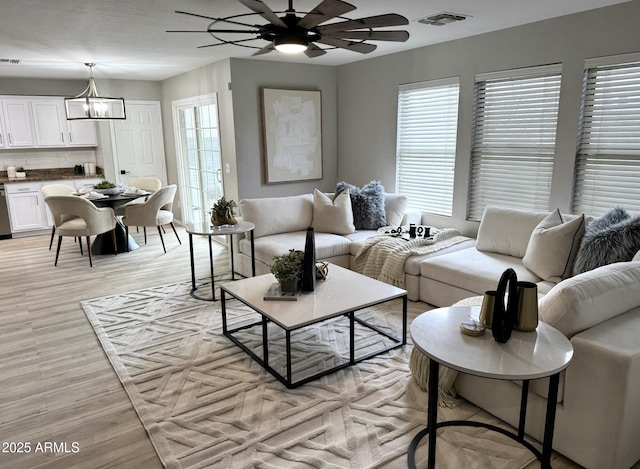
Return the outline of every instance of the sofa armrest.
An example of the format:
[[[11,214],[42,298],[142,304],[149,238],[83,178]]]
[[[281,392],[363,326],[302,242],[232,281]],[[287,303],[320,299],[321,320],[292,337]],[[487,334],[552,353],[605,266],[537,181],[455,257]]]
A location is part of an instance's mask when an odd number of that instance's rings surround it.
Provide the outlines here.
[[[637,338],[640,330],[640,306],[575,335],[571,340],[574,350],[573,359],[566,371],[562,414],[572,415],[568,428],[566,419],[559,418],[560,427],[557,431],[572,432],[573,445],[584,455],[584,460],[576,462],[583,464],[588,460],[591,467],[631,467],[640,457],[640,449],[637,444],[637,438],[640,432],[640,343]],[[587,428],[598,428],[595,432]]]

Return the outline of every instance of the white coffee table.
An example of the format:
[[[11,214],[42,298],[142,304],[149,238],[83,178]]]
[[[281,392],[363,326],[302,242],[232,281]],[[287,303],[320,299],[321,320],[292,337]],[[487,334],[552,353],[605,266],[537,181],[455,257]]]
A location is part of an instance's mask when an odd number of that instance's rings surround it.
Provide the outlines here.
[[[471,337],[460,332],[460,323],[470,317],[478,319],[480,306],[459,306],[432,310],[418,316],[412,323],[410,331],[414,346],[429,358],[428,409],[427,428],[418,433],[410,445],[408,454],[409,468],[415,468],[415,452],[421,439],[428,434],[428,468],[433,469],[435,465],[436,429],[448,426],[467,426],[484,427],[503,434],[524,445],[541,461],[542,467],[551,468],[550,463],[560,372],[568,366],[572,358],[573,350],[571,343],[562,333],[541,321],[534,332],[513,332],[508,342],[501,344],[494,340],[490,330],[480,337]],[[437,422],[438,373],[440,364],[461,372],[487,378],[523,381],[521,400],[518,434],[496,426],[482,422],[466,421],[449,421]],[[550,377],[542,453],[524,438],[524,432],[529,380]]]
[[[270,274],[244,279],[221,285],[221,293],[223,334],[235,343],[288,388],[296,387],[389,350],[406,344],[407,328],[407,291],[398,288],[330,263],[326,280],[318,281],[314,292],[302,292],[296,301],[265,301],[262,296],[275,281],[274,275]],[[350,355],[349,360],[295,382],[292,375],[291,344],[291,333],[295,330],[344,315],[348,317],[350,324],[349,351]],[[402,297],[402,336],[398,338],[361,318],[356,317],[355,312],[364,308],[385,302]],[[267,326],[270,321],[276,324],[285,331],[286,343],[286,377],[269,365],[269,338]],[[354,327],[356,322],[390,339],[392,343],[380,349],[356,357],[354,342]],[[226,303],[229,295],[239,300],[261,315],[261,321],[246,324],[232,329],[228,328]],[[233,334],[253,327],[262,327],[262,357],[259,356]]]

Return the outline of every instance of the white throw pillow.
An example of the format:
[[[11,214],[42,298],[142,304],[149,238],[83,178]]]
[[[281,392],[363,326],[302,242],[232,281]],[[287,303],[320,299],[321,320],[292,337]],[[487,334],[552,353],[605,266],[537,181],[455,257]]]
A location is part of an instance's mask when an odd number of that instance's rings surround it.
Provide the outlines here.
[[[338,234],[349,234],[355,232],[354,221],[349,189],[342,191],[333,201],[326,195],[317,189],[314,189],[313,198],[313,219],[312,226],[316,232],[320,232]]]
[[[521,258],[525,255],[529,240],[534,229],[549,213],[506,208],[494,206],[487,206],[484,211],[477,235],[476,249],[480,251],[493,252]]]
[[[574,259],[585,231],[584,215],[576,217],[565,223],[558,209],[543,219],[536,227],[531,235],[523,261],[524,266],[546,281],[559,282],[563,279],[570,277]]]
[[[385,196],[385,203],[386,221],[388,226],[398,226],[402,224],[408,205],[408,199],[406,195],[398,194],[393,194],[387,193]]]
[[[621,262],[607,265],[585,272],[563,281],[555,286],[539,301],[539,319],[559,330],[569,338],[580,332],[621,314],[634,308],[640,306],[640,264],[633,262]]]

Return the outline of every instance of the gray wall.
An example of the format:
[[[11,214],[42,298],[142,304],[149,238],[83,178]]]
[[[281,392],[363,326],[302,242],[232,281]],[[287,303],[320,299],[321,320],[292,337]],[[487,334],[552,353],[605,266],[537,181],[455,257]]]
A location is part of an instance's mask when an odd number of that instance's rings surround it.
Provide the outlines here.
[[[395,189],[395,153],[398,85],[402,84],[457,76],[460,80],[460,98],[453,217],[425,215],[423,221],[438,226],[453,226],[468,234],[475,234],[478,224],[465,221],[471,141],[474,74],[554,63],[563,63],[563,75],[558,122],[555,163],[550,207],[568,211],[570,207],[583,70],[586,58],[640,51],[640,35],[637,22],[640,17],[640,0],[614,6],[540,22],[345,65],[338,68],[338,120],[340,131],[338,136],[339,178],[361,185],[378,178],[390,192]]]
[[[337,119],[336,67],[301,64],[277,63],[251,60],[231,59],[231,78],[233,99],[234,124],[236,136],[236,151],[239,198],[270,197],[305,193],[310,193],[316,187],[322,190],[332,191],[337,181],[338,167],[337,142],[338,138]],[[322,134],[323,176],[322,180],[292,183],[273,184],[265,185],[262,145],[260,87],[320,90],[322,98]]]

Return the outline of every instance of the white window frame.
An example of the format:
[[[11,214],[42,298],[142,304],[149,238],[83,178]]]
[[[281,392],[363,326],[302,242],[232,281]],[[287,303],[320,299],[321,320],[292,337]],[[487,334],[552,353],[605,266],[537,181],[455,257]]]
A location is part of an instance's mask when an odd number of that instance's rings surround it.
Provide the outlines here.
[[[486,205],[495,205],[532,210],[548,210],[555,152],[557,121],[560,93],[562,64],[554,64],[515,70],[509,70],[476,75],[474,98],[474,130],[472,139],[467,220],[479,221]]]
[[[620,206],[640,213],[640,54],[627,54],[601,58],[588,59],[585,64],[580,129],[577,148],[575,179],[572,204],[573,212],[599,216],[614,206]]]
[[[399,87],[398,104],[396,159],[396,191],[408,196],[408,207],[425,212],[446,216],[452,215],[459,104],[459,77],[403,85]]]

